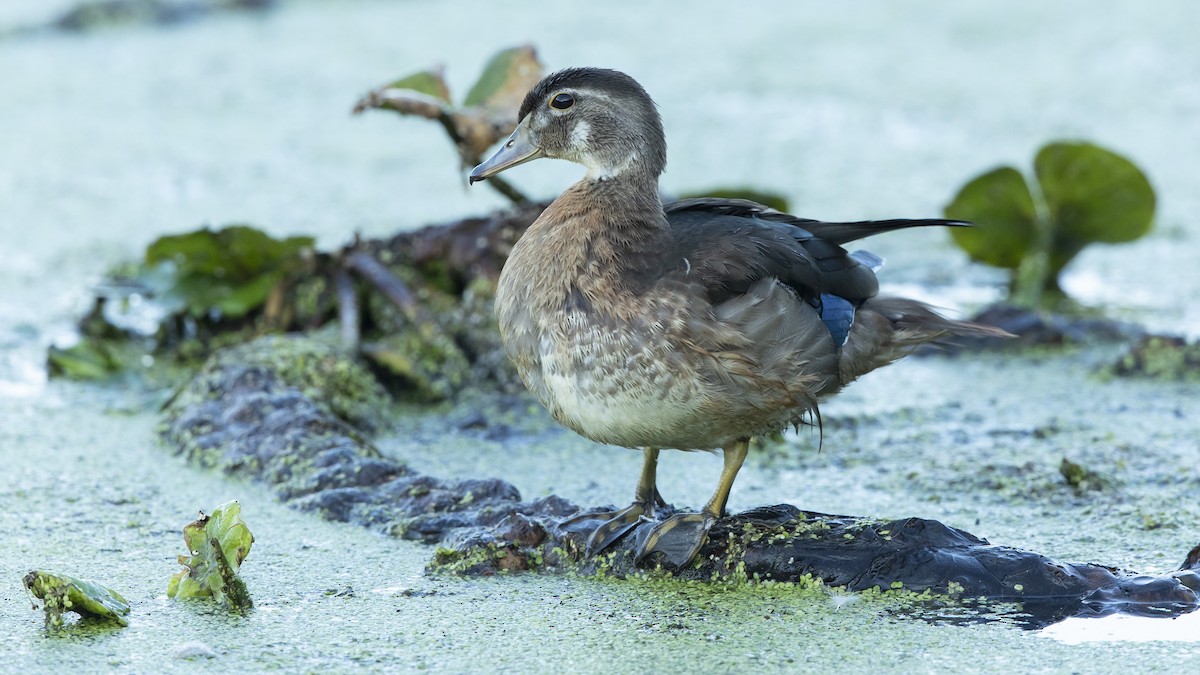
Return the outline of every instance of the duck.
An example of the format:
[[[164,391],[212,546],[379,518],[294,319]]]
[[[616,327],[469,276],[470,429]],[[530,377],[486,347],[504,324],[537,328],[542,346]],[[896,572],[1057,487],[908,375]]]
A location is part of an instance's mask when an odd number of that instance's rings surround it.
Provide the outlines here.
[[[630,506],[580,515],[598,522],[586,539],[586,554],[595,556],[635,529],[634,558],[680,569],[696,558],[714,524],[725,515],[729,494],[754,438],[819,420],[819,403],[866,373],[898,360],[919,345],[958,335],[997,336],[999,329],[943,317],[921,301],[878,295],[879,257],[864,251],[847,252],[843,245],[875,234],[916,227],[969,225],[960,221],[922,218],[833,223],[797,217],[745,199],[693,198],[663,204],[658,181],[666,166],[666,140],[657,105],[635,79],[617,70],[581,67],[560,70],[543,78],[523,99],[516,128],[498,150],[469,173],[470,185],[539,158],[562,159],[582,165],[587,173],[546,207],[512,247],[497,282],[494,309],[505,351],[531,394],[565,427],[600,444],[643,450],[642,468]],[[656,481],[659,454],[662,449],[720,451],[724,463],[713,495],[699,512],[674,512],[658,491]]]

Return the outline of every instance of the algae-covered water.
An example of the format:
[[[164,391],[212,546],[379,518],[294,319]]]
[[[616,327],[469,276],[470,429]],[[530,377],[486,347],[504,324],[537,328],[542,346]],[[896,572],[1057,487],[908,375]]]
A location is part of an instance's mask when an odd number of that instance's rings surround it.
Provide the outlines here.
[[[1002,161],[1027,168],[1037,147],[1053,138],[1087,138],[1127,154],[1145,168],[1161,197],[1155,232],[1137,244],[1085,251],[1064,280],[1069,291],[1114,315],[1165,332],[1200,335],[1199,219],[1200,67],[1188,2],[1134,3],[772,3],[734,11],[725,3],[693,3],[685,13],[621,2],[559,8],[541,3],[362,2],[286,2],[266,13],[224,13],[169,27],[125,25],[79,34],[45,31],[0,37],[0,486],[0,623],[9,639],[4,667],[27,671],[374,670],[836,670],[1191,671],[1200,661],[1197,618],[1073,620],[1033,633],[1011,618],[988,623],[914,618],[902,599],[775,587],[720,587],[519,576],[464,580],[426,577],[430,548],[296,513],[277,505],[267,490],[184,465],[156,442],[156,408],[168,393],[136,384],[86,385],[46,381],[41,364],[46,345],[65,339],[104,268],[137,254],[153,237],[210,223],[249,221],[278,234],[315,234],[324,247],[486,211],[502,203],[484,187],[467,190],[446,140],[427,122],[348,112],[361,92],[395,77],[440,61],[460,97],[491,52],[533,40],[547,66],[602,65],[632,72],[660,102],[671,150],[664,188],[675,193],[743,183],[786,193],[799,214],[831,218],[935,215],[965,179]],[[1116,352],[1100,348],[1054,353],[911,359],[872,375],[823,407],[828,422],[822,450],[807,432],[750,459],[732,495],[731,509],[786,501],[807,509],[870,516],[935,518],[993,540],[1058,557],[1164,574],[1200,539],[1200,397],[1194,384],[1101,379],[1094,372]],[[532,497],[553,492],[583,504],[623,502],[632,490],[639,454],[595,446],[551,427],[529,448],[468,431],[433,429],[398,411],[396,430],[377,439],[383,449],[436,476],[501,476]],[[258,608],[241,618],[164,598],[185,522],[235,497],[257,541],[242,571]],[[884,283],[954,308],[995,298],[1000,277],[968,264],[936,231],[882,236],[869,245],[888,259]],[[20,583],[34,567],[94,579],[119,590],[133,605],[129,628],[78,627],[48,638]],[[685,505],[703,502],[719,471],[719,460],[701,452],[663,456],[661,484],[666,498]],[[581,172],[568,164],[545,162],[521,168],[512,179],[534,194],[553,194]],[[45,22],[67,3],[8,0],[0,14],[0,29]],[[1111,477],[1114,487],[1077,496],[1057,475],[1063,456]]]

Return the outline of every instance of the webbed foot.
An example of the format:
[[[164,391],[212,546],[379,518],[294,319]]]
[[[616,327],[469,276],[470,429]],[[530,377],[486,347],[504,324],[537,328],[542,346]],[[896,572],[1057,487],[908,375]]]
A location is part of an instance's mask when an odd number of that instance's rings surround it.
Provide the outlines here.
[[[586,554],[590,557],[601,553],[638,524],[653,514],[653,509],[640,502],[634,502],[630,506],[612,513],[610,518],[606,520],[597,527],[588,538]]]
[[[646,501],[636,500],[627,507],[618,510],[583,513],[562,521],[563,526],[569,526],[588,520],[603,520],[589,535],[586,544],[586,555],[590,557],[603,552],[640,523],[653,520],[656,509],[666,505],[655,489],[652,494]]]
[[[696,558],[701,548],[707,540],[707,534],[717,519],[711,515],[703,513],[687,513],[675,515],[638,532],[638,540],[635,547],[635,560],[639,562],[654,553],[661,553],[663,562],[679,570]]]

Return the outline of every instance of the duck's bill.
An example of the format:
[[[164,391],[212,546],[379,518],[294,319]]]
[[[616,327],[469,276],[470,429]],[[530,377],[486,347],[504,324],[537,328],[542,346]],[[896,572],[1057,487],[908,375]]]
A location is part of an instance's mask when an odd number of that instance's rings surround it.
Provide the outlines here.
[[[521,123],[496,153],[473,169],[469,176],[469,184],[486,179],[512,167],[544,156],[543,151],[530,142],[526,126]]]

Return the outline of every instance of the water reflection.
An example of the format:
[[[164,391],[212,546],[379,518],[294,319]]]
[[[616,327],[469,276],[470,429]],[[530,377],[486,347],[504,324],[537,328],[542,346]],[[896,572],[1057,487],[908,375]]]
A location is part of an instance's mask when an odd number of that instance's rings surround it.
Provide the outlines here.
[[[1098,618],[1073,617],[1044,628],[1040,633],[1068,644],[1076,644],[1092,642],[1147,642],[1151,641],[1200,642],[1200,612],[1165,619],[1157,617],[1137,616],[1115,614]]]

